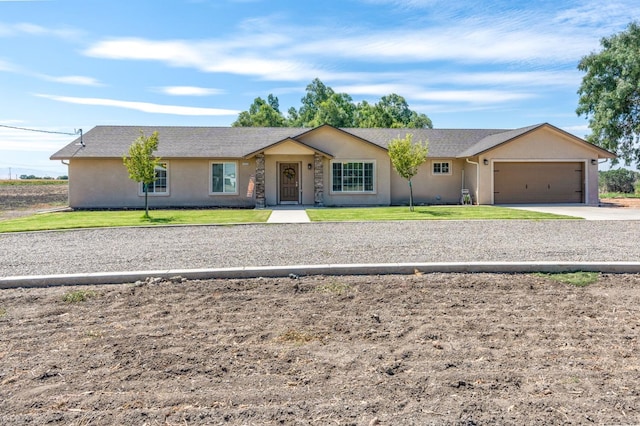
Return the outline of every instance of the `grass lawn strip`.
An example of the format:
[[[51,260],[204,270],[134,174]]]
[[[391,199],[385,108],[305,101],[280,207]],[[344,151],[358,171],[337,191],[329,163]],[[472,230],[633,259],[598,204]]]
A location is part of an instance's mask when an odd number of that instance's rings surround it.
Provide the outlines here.
[[[413,220],[503,220],[507,219],[524,220],[569,219],[582,219],[577,217],[559,215],[492,206],[438,206],[416,207],[413,213],[405,206],[399,207],[380,207],[346,208],[307,209],[307,213],[312,221],[390,221]]]
[[[271,213],[271,210],[234,209],[230,210],[154,210],[150,212],[152,219],[144,219],[142,211],[85,211],[44,213],[0,222],[0,232],[12,232],[85,228],[133,226],[211,224],[259,223],[266,221]]]

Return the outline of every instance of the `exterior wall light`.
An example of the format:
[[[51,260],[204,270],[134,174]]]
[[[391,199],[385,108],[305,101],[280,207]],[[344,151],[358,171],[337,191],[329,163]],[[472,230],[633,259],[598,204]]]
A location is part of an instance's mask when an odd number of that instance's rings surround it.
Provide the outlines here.
[[[484,166],[485,165],[488,165],[489,164],[489,160],[485,158],[483,161]]]
[[[307,166],[308,170],[311,170],[313,167],[314,166],[310,163],[309,162]]]
[[[597,160],[595,159],[591,159],[591,163],[592,165],[596,165],[597,164]]]

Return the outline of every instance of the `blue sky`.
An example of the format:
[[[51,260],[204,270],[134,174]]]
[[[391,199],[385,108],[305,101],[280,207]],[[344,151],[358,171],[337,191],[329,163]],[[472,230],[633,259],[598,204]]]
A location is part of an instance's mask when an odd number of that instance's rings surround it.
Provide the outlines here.
[[[375,102],[391,92],[404,96],[412,109],[430,116],[436,128],[515,128],[546,121],[581,137],[588,133],[586,119],[576,116],[577,93],[582,74],[575,68],[581,57],[599,49],[599,39],[625,29],[628,23],[640,17],[640,4],[635,0],[528,1],[374,0],[325,0],[316,2],[275,0],[47,0],[0,0],[0,125],[69,133],[81,127],[85,132],[97,125],[160,125],[229,126],[258,96],[277,95],[282,111],[299,106],[307,84],[317,77],[337,91],[349,93],[355,101]],[[66,167],[47,158],[75,137],[0,128],[0,178],[8,177],[8,167],[66,174]]]

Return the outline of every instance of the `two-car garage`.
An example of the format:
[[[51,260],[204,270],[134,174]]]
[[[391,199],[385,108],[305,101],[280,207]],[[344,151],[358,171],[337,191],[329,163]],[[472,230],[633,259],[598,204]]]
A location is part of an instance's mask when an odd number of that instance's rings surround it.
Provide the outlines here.
[[[575,162],[550,161],[546,162],[506,162],[494,161],[493,166],[494,204],[543,203],[584,203],[585,173],[584,161]]]

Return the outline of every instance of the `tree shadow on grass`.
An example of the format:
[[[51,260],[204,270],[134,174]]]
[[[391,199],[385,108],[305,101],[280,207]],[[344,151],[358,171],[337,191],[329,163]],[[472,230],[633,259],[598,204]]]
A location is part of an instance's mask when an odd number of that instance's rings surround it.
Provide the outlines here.
[[[166,223],[170,223],[174,221],[175,221],[175,217],[161,218],[155,218],[151,217],[144,220],[148,221],[150,223],[156,223],[161,224]]]
[[[452,216],[452,213],[448,211],[427,210],[419,210],[417,209],[413,212],[423,215],[427,215],[433,217],[448,217]]]

